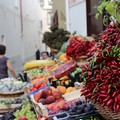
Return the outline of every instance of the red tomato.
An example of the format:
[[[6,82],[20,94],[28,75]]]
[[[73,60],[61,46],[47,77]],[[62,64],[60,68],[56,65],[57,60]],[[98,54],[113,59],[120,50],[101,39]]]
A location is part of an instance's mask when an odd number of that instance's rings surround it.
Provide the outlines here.
[[[37,90],[35,87],[33,91]]]
[[[30,89],[31,93],[34,89],[32,86]]]
[[[42,83],[37,83],[39,87],[40,89],[42,84]]]
[[[47,84],[46,83],[42,83],[41,88],[45,87]]]
[[[36,84],[35,82],[33,85],[34,89],[36,85]]]
[[[37,83],[36,83],[32,86],[37,89],[39,88],[39,87]]]

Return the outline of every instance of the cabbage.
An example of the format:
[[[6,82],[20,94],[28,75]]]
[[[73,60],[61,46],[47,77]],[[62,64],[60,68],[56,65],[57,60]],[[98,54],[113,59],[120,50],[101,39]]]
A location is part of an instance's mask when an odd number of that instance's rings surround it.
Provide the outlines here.
[[[60,51],[64,53],[66,52],[66,49],[69,43],[67,42],[65,42],[62,46]]]

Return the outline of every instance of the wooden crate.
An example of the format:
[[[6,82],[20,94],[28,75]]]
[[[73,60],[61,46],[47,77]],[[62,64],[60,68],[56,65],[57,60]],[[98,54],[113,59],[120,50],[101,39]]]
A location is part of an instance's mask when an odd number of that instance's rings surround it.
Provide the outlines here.
[[[10,108],[7,107],[7,106],[0,104],[0,114],[2,114],[13,110],[17,107],[21,106],[21,104],[11,104]]]
[[[74,58],[74,61],[76,61],[77,65],[80,66],[87,63],[87,56],[80,56],[82,57]]]
[[[101,108],[101,104],[97,103],[94,104],[93,100],[92,102],[95,106],[101,115],[107,120],[120,120],[120,111],[117,115],[115,112],[111,111],[110,112],[106,106],[102,107]]]
[[[41,103],[37,103],[34,99],[34,96],[32,95],[30,96],[33,104],[33,106],[35,110],[37,116],[41,115],[44,116],[48,117],[48,111],[45,106]]]
[[[78,90],[76,90],[72,92],[65,94],[63,96],[66,101],[71,101],[79,99],[85,99],[84,96],[81,96],[80,89]]]
[[[0,98],[12,98],[19,97],[24,94],[24,91],[22,89],[21,91],[8,93],[4,93],[0,92]]]
[[[48,117],[48,110],[47,109],[43,104],[39,103],[36,102],[33,95],[30,96],[33,104],[33,106],[38,117],[40,115]],[[72,101],[80,99],[82,100],[86,99],[82,96],[81,95],[80,90],[76,90],[76,91],[71,92],[63,95],[64,99],[69,102],[73,102]]]

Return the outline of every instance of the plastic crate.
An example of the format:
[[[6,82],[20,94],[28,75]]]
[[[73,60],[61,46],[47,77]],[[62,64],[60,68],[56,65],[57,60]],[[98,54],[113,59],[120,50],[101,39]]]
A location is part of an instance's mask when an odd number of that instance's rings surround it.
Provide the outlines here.
[[[54,116],[50,116],[50,118],[52,118],[54,120],[69,120],[69,114],[66,112],[61,112],[63,113],[58,113],[58,114]]]
[[[73,119],[70,120],[104,120],[100,115],[99,113],[91,113],[93,114],[83,115],[82,117],[82,115]]]
[[[48,84],[48,85],[42,88],[38,88],[40,89],[34,91],[29,94],[31,95],[37,93],[37,92],[46,88],[49,88],[51,85],[52,84]]]
[[[45,88],[49,88],[51,85],[52,84],[47,84],[46,86],[38,89],[32,92],[31,93],[30,88],[26,88],[24,91],[25,93],[29,95],[33,95],[39,91],[45,89]]]

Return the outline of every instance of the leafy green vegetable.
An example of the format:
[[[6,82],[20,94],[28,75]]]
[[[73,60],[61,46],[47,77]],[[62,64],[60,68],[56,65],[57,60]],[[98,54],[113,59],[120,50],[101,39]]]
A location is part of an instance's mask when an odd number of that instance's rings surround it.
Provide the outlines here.
[[[69,38],[69,36],[67,36],[71,33],[63,29],[59,28],[57,27],[59,26],[53,25],[52,25],[50,29],[52,31],[48,32],[45,32],[43,37],[43,41],[41,41],[51,48],[57,49],[60,50],[62,45],[63,45],[63,43],[67,42]]]

